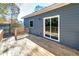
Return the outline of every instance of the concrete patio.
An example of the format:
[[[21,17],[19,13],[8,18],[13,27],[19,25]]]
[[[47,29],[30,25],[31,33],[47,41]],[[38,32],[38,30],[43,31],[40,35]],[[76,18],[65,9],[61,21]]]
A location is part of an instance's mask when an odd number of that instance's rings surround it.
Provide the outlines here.
[[[15,40],[15,37],[13,36],[6,39],[6,38],[1,42],[0,43],[0,56],[53,56],[55,55],[51,53],[45,49],[41,47],[27,38],[28,37],[30,37],[26,34],[24,35],[22,35],[18,36],[18,40]]]

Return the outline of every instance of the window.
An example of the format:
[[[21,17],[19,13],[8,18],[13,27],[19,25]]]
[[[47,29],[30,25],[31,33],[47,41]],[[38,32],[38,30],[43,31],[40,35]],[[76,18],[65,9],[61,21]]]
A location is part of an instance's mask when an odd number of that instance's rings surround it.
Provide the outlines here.
[[[30,27],[33,27],[33,21],[30,21]]]

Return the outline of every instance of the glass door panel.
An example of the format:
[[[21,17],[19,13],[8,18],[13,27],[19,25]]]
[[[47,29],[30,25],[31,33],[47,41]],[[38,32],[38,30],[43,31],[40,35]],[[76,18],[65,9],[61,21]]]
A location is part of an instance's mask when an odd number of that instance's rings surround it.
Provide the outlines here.
[[[50,38],[50,19],[45,19],[45,36]]]
[[[58,17],[54,17],[56,18],[51,18],[51,38],[54,39],[58,40]]]

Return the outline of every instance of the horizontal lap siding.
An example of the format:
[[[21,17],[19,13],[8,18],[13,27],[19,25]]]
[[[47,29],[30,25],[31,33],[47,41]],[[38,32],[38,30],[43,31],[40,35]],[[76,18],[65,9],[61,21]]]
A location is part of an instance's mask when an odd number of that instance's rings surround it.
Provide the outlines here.
[[[28,20],[25,19],[24,24],[25,22],[24,26],[25,24],[25,27],[29,27],[29,24],[30,20],[33,20],[33,27],[31,28],[29,28],[29,32],[32,34],[39,35],[39,36],[43,36],[43,19],[41,17],[39,20],[39,17],[34,17],[32,18],[28,18]]]
[[[31,31],[31,33],[38,35],[43,36],[43,18],[46,17],[58,15],[60,15],[60,43],[64,44],[73,48],[79,49],[79,4],[70,4],[70,5],[62,7],[63,8],[56,9],[56,10],[41,14],[42,15],[35,16],[28,19],[34,19],[34,28],[30,29]],[[40,17],[40,21],[39,19]]]
[[[33,28],[30,29],[30,32],[33,34],[40,35],[38,36],[43,36],[43,20],[41,18],[40,21],[38,17],[36,17],[32,19],[33,21]],[[30,20],[31,20],[31,19],[30,18]]]
[[[61,13],[61,34],[60,35],[61,35],[61,42],[62,44],[66,44],[68,46],[72,47],[73,48],[79,49],[79,12],[78,11],[79,11],[79,4],[73,4],[72,6],[69,6],[73,8],[68,9],[64,11]],[[73,6],[73,7],[72,6]]]
[[[24,26],[25,28],[29,27],[29,19],[26,19],[25,17],[24,22]]]

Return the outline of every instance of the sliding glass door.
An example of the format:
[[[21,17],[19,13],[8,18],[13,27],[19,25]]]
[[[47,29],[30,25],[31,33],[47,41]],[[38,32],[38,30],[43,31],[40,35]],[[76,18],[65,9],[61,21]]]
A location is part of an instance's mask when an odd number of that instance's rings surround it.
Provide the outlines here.
[[[44,30],[45,28],[44,32],[44,35],[45,37],[50,39],[53,40],[58,40],[58,24],[59,16],[55,16],[51,17],[48,17],[44,18],[45,23],[44,28],[45,26]]]

